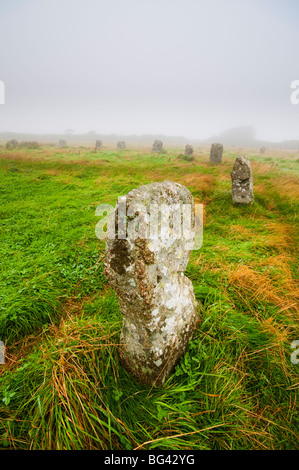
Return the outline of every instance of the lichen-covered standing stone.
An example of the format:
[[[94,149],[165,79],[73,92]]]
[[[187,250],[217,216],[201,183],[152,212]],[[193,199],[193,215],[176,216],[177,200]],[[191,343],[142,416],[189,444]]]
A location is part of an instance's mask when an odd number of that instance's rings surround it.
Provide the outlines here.
[[[231,173],[232,189],[232,199],[234,204],[249,204],[253,203],[254,198],[253,189],[253,181],[251,168],[250,161],[244,156],[240,156],[236,158],[236,160],[233,169]]]
[[[142,186],[127,193],[123,204],[126,211],[126,217],[119,217],[121,206],[119,201],[108,224],[105,259],[105,275],[118,297],[120,309],[124,317],[121,334],[120,358],[123,365],[139,382],[150,385],[162,386],[177,362],[186,349],[198,318],[197,307],[192,283],[184,274],[188,262],[194,231],[193,197],[187,188],[177,183],[166,181]],[[181,210],[184,204],[190,207],[190,226],[183,233],[190,235],[183,237],[178,228],[182,221]],[[138,236],[134,239],[129,237],[129,226],[133,228],[139,226]],[[170,220],[168,238],[163,219]],[[108,239],[115,230],[118,239]],[[123,229],[123,220],[127,220],[127,229]],[[118,235],[119,224],[122,224],[122,229]],[[161,208],[160,217],[156,215]],[[154,221],[159,221],[157,227]]]
[[[157,153],[161,153],[163,150],[163,145],[162,141],[158,140],[155,140],[152,147],[152,151]]]
[[[223,145],[219,143],[214,143],[211,145],[210,154],[210,163],[215,164],[220,164],[222,161],[223,149]]]

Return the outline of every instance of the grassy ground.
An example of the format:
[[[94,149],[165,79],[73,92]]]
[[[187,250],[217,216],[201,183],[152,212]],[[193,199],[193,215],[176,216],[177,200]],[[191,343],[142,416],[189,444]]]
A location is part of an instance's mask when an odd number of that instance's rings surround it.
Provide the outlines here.
[[[226,151],[222,166],[209,166],[206,150],[198,151],[194,162],[183,162],[178,151],[155,155],[137,150],[95,152],[85,148],[57,150],[49,147],[35,150],[0,151],[1,242],[0,305],[0,338],[6,345],[6,361],[0,368],[0,449],[298,449],[298,411],[297,398],[299,365],[291,364],[291,342],[299,339],[298,316],[298,237],[299,163],[298,152],[275,152],[260,156],[253,150],[246,154],[252,161],[256,202],[250,207],[232,207],[230,173],[237,152]],[[192,280],[196,296],[203,304],[200,321],[186,354],[162,389],[146,387],[135,382],[119,364],[118,345],[122,319],[116,297],[103,276],[104,243],[95,237],[95,208],[102,203],[115,204],[119,196],[140,185],[167,179],[182,183],[190,189],[196,202],[204,204],[204,242],[201,250],[192,252],[186,274]]]

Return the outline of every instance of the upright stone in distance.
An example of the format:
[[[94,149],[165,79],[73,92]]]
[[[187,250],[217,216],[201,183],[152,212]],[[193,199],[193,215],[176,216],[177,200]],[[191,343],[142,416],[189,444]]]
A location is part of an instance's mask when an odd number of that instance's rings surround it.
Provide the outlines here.
[[[59,147],[61,148],[65,148],[67,146],[67,142],[65,140],[61,139],[59,141]]]
[[[231,173],[232,189],[232,199],[234,204],[249,204],[253,203],[254,198],[253,189],[253,181],[251,168],[250,161],[244,156],[240,156],[236,158],[236,160],[233,169]]]
[[[193,154],[193,147],[190,145],[186,145],[185,148],[185,156],[192,156]]]
[[[122,150],[126,149],[126,143],[123,141],[118,141],[117,144],[117,148],[118,150]]]
[[[162,141],[158,140],[155,140],[152,147],[152,151],[157,153],[161,153],[163,150],[163,145]]]
[[[97,149],[101,149],[102,147],[102,141],[100,140],[96,140],[95,148]]]
[[[125,197],[125,202],[118,203],[108,223],[105,258],[105,275],[110,285],[117,294],[123,319],[120,341],[121,345],[120,358],[123,365],[139,382],[153,386],[162,386],[169,376],[175,365],[186,349],[198,318],[197,307],[192,283],[184,274],[192,247],[192,238],[195,232],[194,202],[190,191],[182,185],[168,181],[142,186],[129,192]],[[189,237],[184,237],[178,229],[177,223],[182,224],[181,211],[187,204],[190,209]],[[137,227],[137,223],[139,228],[138,236],[129,238],[129,227]],[[167,237],[162,224],[162,217],[166,217],[169,231]],[[125,219],[128,224],[125,232],[122,224]],[[154,235],[155,227],[159,229],[160,236]],[[108,235],[116,233],[115,239],[111,239]],[[121,216],[121,205],[124,212],[126,216]],[[159,221],[159,226],[153,224],[154,220]],[[123,228],[117,236],[120,224]],[[144,238],[146,233],[151,235]]]
[[[223,145],[219,143],[213,143],[210,150],[210,163],[213,164],[218,164],[222,163],[223,147]]]
[[[13,139],[9,141],[6,144],[6,149],[13,149],[17,147],[18,147],[19,144],[17,140],[15,139]]]

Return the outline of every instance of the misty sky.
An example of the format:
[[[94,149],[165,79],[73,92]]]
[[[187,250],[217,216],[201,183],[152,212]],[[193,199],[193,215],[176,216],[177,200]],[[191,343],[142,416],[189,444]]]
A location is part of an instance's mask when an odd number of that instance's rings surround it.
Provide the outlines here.
[[[69,128],[79,133],[94,130],[99,133],[184,135],[189,138],[206,138],[232,127],[252,124],[257,130],[257,138],[270,140],[299,139],[299,107],[290,103],[290,83],[299,78],[299,0],[0,0],[0,78],[5,84],[6,103],[0,106],[0,131],[48,133],[62,133]]]

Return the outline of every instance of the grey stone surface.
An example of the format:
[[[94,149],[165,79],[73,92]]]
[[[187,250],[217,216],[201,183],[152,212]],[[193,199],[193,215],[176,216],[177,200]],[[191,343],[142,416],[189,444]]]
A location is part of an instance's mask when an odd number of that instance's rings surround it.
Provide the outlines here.
[[[120,358],[123,365],[139,382],[150,385],[161,386],[169,376],[175,365],[186,349],[198,318],[198,305],[195,299],[192,282],[184,275],[192,246],[185,236],[156,237],[152,236],[145,238],[141,235],[149,228],[150,214],[153,206],[165,204],[171,221],[185,203],[193,207],[193,197],[187,188],[177,183],[166,181],[142,186],[127,193],[125,202],[128,223],[138,223],[140,231],[135,239],[128,237],[128,228],[116,239],[106,239],[105,276],[117,295],[123,319],[121,338]],[[120,206],[119,202],[114,210],[115,220],[111,217],[108,224],[108,235],[118,230]],[[195,224],[193,211],[191,211],[190,234],[192,239]],[[170,223],[170,234],[174,235],[175,226]],[[129,213],[133,206],[138,212]]]
[[[162,141],[158,140],[155,140],[152,147],[152,151],[157,153],[161,153],[163,150],[163,145]]]
[[[126,143],[123,141],[118,141],[117,144],[117,148],[118,150],[122,150],[126,149]]]
[[[102,141],[100,140],[96,140],[95,148],[98,149],[102,148]]]
[[[185,148],[185,156],[192,156],[193,154],[193,147],[190,145],[186,145]]]
[[[253,180],[250,162],[245,156],[240,156],[236,158],[236,160],[233,169],[231,173],[232,189],[232,199],[234,204],[249,204],[253,203],[254,198],[253,189]]]
[[[214,143],[211,145],[210,154],[210,163],[215,164],[220,164],[222,161],[223,149],[223,145],[219,143]]]

